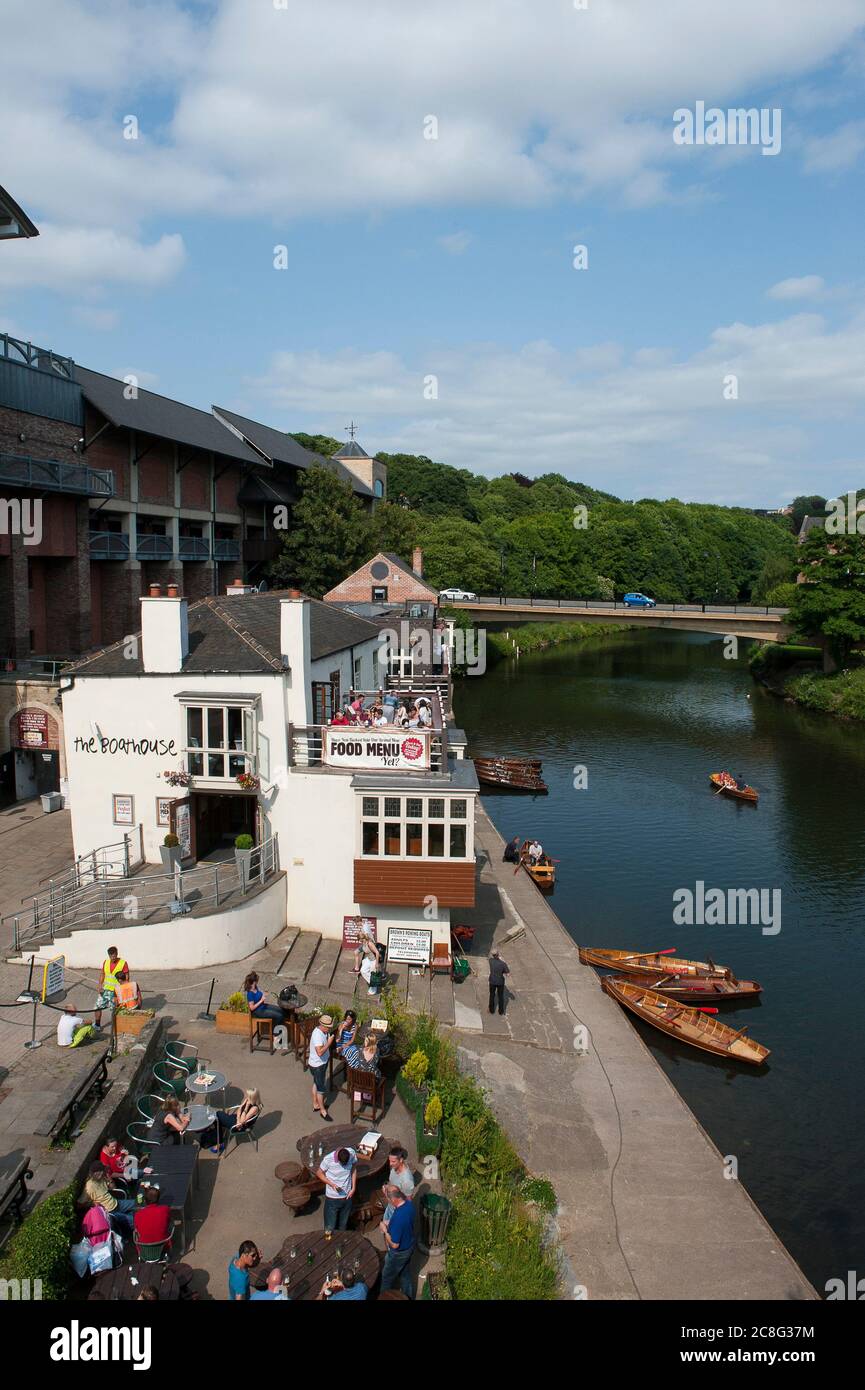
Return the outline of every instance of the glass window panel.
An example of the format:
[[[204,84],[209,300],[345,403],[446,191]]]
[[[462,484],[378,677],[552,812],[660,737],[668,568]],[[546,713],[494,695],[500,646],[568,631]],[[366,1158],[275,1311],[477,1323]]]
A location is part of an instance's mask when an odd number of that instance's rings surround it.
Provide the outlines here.
[[[423,828],[422,823],[416,822],[409,822],[406,826],[406,856],[422,856]]]
[[[247,771],[247,760],[245,756],[241,754],[229,755],[229,776],[236,777]]]
[[[228,739],[230,748],[241,749],[245,747],[244,741],[243,712],[240,708],[229,707],[227,711],[228,723]]]
[[[208,770],[207,775],[210,777],[225,777],[225,760],[223,754],[208,754],[207,761]]]
[[[196,776],[203,776],[203,754],[199,753],[188,753],[188,770],[191,775]]]
[[[363,855],[379,855],[379,827],[378,822],[364,822],[362,829],[362,851]]]
[[[385,816],[394,817],[399,817],[401,813],[401,798],[385,797],[384,804],[384,812]]]
[[[428,813],[430,819],[443,819],[445,812],[445,804],[443,798],[430,798]]]
[[[401,851],[400,838],[401,840],[401,825],[397,822],[386,822],[384,827],[385,843],[385,855],[400,855]]]
[[[190,707],[187,711],[187,742],[189,747],[201,747],[203,738],[203,710],[199,707]]]
[[[379,811],[379,797],[364,797],[362,801],[363,816],[377,816]]]
[[[444,857],[444,824],[428,824],[428,857]]]
[[[423,815],[423,803],[421,798],[408,798],[406,804],[406,813],[408,817],[420,819]]]
[[[450,802],[450,816],[451,820],[462,820],[466,819],[466,814],[467,804],[465,800],[460,800],[452,799]]]
[[[220,708],[208,708],[207,713],[207,748],[224,748],[224,710]]]
[[[465,858],[466,854],[466,827],[463,825],[450,825],[450,849],[449,853],[451,858]]]

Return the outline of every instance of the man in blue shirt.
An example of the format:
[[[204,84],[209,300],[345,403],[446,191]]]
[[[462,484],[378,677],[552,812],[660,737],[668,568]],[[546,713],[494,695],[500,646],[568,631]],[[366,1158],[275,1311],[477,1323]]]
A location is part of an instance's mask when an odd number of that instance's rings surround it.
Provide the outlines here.
[[[329,1297],[326,1301],[357,1301],[366,1300],[368,1296],[368,1289],[365,1283],[356,1277],[353,1271],[346,1271],[343,1275],[324,1285],[320,1297],[327,1297],[324,1291],[329,1289]]]
[[[267,1285],[265,1289],[255,1289],[250,1292],[249,1301],[285,1301],[287,1296],[283,1284],[283,1274],[281,1268],[274,1268],[267,1277]]]
[[[387,1251],[382,1271],[381,1292],[387,1291],[399,1284],[402,1292],[409,1298],[413,1297],[410,1265],[415,1243],[414,1226],[414,1210],[412,1204],[396,1184],[388,1184],[385,1189],[385,1195],[389,1206],[394,1209],[387,1223],[382,1223]]]

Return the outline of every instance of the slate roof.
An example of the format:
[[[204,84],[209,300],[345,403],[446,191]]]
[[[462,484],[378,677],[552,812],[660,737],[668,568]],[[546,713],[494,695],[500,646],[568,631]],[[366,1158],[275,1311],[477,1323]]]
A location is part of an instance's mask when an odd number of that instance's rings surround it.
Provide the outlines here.
[[[288,596],[287,591],[273,591],[262,594],[208,597],[191,604],[188,611],[189,653],[181,668],[184,674],[232,673],[237,674],[257,673],[272,674],[283,671],[280,651],[280,599]],[[379,628],[374,624],[319,600],[310,600],[311,657],[314,661],[377,637]],[[64,670],[78,676],[120,677],[145,675],[138,642],[138,657],[131,659],[124,655],[130,639],[126,639],[82,658]]]
[[[825,517],[806,515],[803,519],[798,535],[798,541],[802,544],[807,538],[812,530],[825,528]]]
[[[361,482],[334,458],[328,458],[306,449],[289,434],[243,416],[215,404],[212,408],[216,417],[225,421],[242,435],[253,447],[274,463],[282,463],[297,469],[307,469],[317,463],[335,472],[345,481],[350,482],[355,492],[364,496],[373,497],[371,489]]]
[[[115,426],[128,428],[264,467],[261,457],[221,423],[210,413],[140,388],[135,399],[125,399],[125,382],[90,370],[75,364],[74,374],[86,399]]]
[[[8,226],[10,222],[18,225],[19,229],[17,235],[25,238],[39,236],[39,230],[24,211],[4,188],[0,187],[0,223],[4,223]],[[8,232],[0,234],[8,237]]]
[[[362,458],[366,459],[371,458],[366,452],[356,441],[352,439],[338,449],[333,456],[335,458]]]

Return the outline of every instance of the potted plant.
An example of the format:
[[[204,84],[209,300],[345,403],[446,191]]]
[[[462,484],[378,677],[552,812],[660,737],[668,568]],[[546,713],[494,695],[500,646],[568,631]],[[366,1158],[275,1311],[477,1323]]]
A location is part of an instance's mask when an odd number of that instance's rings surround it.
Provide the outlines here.
[[[244,881],[248,881],[251,858],[254,847],[253,837],[247,833],[242,833],[236,837],[234,844],[235,850],[235,858],[238,874],[242,873]]]
[[[249,1028],[249,1010],[245,993],[239,991],[231,994],[226,1000],[221,1002],[216,1014],[216,1023],[217,1031],[242,1035],[247,1035]]]
[[[165,835],[163,845],[159,848],[163,867],[166,873],[173,874],[175,865],[180,863],[182,855],[179,839],[176,834],[170,832]]]
[[[115,1027],[117,1033],[137,1035],[151,1022],[155,1012],[151,1009],[138,1008],[131,1010],[121,1008],[115,1012]]]
[[[441,1099],[434,1092],[427,1101],[425,1106],[420,1106],[416,1112],[416,1128],[417,1150],[419,1158],[440,1153],[442,1142],[442,1123],[443,1111]]]
[[[409,1110],[416,1113],[425,1103],[427,1093],[426,1080],[429,1067],[428,1057],[418,1048],[409,1058],[398,1073],[396,1079],[396,1090]]]

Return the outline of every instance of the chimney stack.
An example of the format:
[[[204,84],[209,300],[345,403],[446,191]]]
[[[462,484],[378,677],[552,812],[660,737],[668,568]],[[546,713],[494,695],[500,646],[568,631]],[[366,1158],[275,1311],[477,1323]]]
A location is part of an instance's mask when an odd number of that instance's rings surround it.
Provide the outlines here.
[[[421,547],[414,547],[412,555],[412,567],[413,571],[418,578],[423,578],[423,552]]]
[[[161,597],[160,585],[149,585],[149,596],[141,598],[141,634],[143,670],[147,673],[167,673],[180,672],[189,650],[188,631],[188,606],[186,600],[177,596]],[[168,586],[176,590],[177,585]]]
[[[280,599],[280,651],[283,664],[288,673],[288,716],[291,723],[308,726],[312,721],[311,684],[310,675],[311,657],[310,601],[302,597]]]
[[[246,596],[257,592],[256,586],[245,584],[243,580],[239,578],[235,578],[226,589],[226,596]]]

